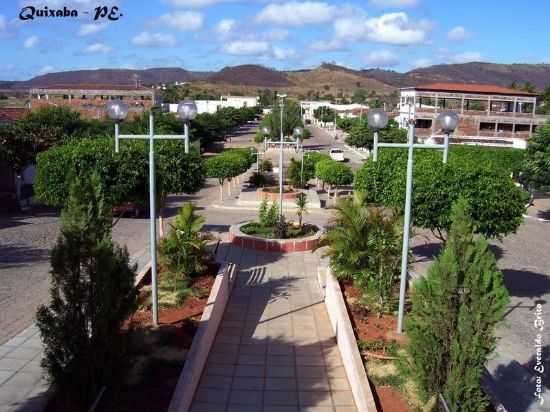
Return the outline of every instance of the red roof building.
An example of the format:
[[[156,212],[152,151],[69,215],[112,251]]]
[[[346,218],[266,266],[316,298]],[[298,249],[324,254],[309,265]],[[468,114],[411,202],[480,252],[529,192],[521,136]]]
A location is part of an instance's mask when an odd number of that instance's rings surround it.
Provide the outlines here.
[[[24,108],[0,108],[0,124],[6,123],[10,123],[14,122],[24,116],[28,111],[28,109]]]
[[[405,128],[411,118],[415,120],[417,136],[423,139],[440,139],[444,136],[436,123],[437,114],[448,109],[457,112],[460,117],[459,126],[453,135],[454,142],[477,144],[485,144],[493,146],[503,146],[526,147],[526,139],[531,137],[537,126],[546,122],[550,117],[536,115],[536,94],[514,89],[488,84],[456,83],[435,82],[401,89],[398,123]]]

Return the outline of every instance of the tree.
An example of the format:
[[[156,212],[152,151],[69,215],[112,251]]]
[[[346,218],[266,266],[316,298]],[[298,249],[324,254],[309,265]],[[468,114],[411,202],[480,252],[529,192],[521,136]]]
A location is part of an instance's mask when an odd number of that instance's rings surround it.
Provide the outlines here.
[[[475,231],[488,237],[498,237],[514,232],[523,222],[524,206],[527,200],[527,193],[516,186],[510,176],[510,172],[497,161],[485,161],[484,148],[453,148],[449,154],[449,164],[442,164],[440,153],[426,151],[415,153],[414,175],[413,208],[412,216],[414,225],[432,230],[442,241],[451,224],[451,206],[460,197],[464,197],[472,207],[471,217],[474,221]],[[404,205],[406,174],[406,155],[404,151],[387,150],[380,153],[378,162],[368,161],[356,174],[354,188],[366,193],[368,202],[401,209]]]
[[[230,180],[235,177],[247,171],[252,163],[255,156],[254,152],[247,148],[242,149],[235,149],[225,151],[218,155],[208,158],[205,162],[206,177],[216,178],[220,186],[220,200],[223,200],[223,185],[226,180]]]
[[[542,188],[546,186],[550,186],[550,124],[544,124],[546,125],[539,126],[534,136],[529,140],[523,168],[525,181],[529,184],[536,188]]]
[[[161,263],[165,264],[173,281],[174,290],[177,290],[179,285],[185,285],[189,278],[202,274],[206,269],[206,264],[209,254],[207,248],[206,242],[210,237],[206,235],[200,234],[205,222],[204,217],[197,215],[195,207],[190,203],[184,203],[180,209],[171,226],[173,230],[166,237],[162,239],[159,250]]]
[[[392,290],[400,270],[401,244],[401,236],[398,222],[394,214],[388,215],[377,209],[366,207],[364,194],[357,193],[353,199],[348,198],[342,199],[338,202],[335,208],[336,215],[322,240],[321,245],[329,247],[325,256],[330,257],[330,265],[336,276],[342,279],[352,279],[357,286],[363,291],[372,309],[383,312],[390,309]]]
[[[331,108],[326,106],[322,106],[315,109],[313,114],[315,118],[321,122],[325,123],[334,122],[335,118],[338,116],[336,116],[336,112],[335,110]]]
[[[51,301],[48,306],[41,306],[37,313],[37,323],[44,345],[44,358],[42,362],[65,405],[64,410],[87,411],[102,387],[116,385],[120,362],[124,355],[122,337],[120,331],[123,322],[136,308],[137,292],[134,287],[135,267],[130,267],[128,251],[114,245],[111,238],[111,224],[110,209],[105,201],[100,177],[95,174],[90,177],[76,179],[71,186],[68,202],[63,212],[61,233],[51,253]]]
[[[329,159],[331,160],[323,160],[316,163],[315,168],[315,176],[325,183],[332,187],[336,186],[336,190],[335,197],[337,197],[337,187],[350,184],[353,182],[354,176],[351,168],[339,162]],[[329,192],[329,198],[330,196],[330,190]]]
[[[315,165],[322,160],[331,160],[328,155],[317,152],[308,152],[304,154],[303,163],[303,172],[302,169],[302,162],[291,158],[291,163],[288,169],[287,174],[291,184],[295,187],[303,188],[307,186],[308,182],[315,177]]]
[[[495,258],[485,238],[474,236],[474,229],[469,213],[471,206],[463,199],[459,199],[453,208],[452,217],[453,222],[445,248],[428,270],[426,277],[415,282],[412,293],[412,310],[406,321],[406,329],[410,340],[407,348],[411,362],[411,374],[426,397],[442,393],[451,411],[484,411],[488,403],[481,386],[481,380],[485,364],[496,344],[495,329],[501,321],[509,301],[508,293],[504,285],[502,273],[498,270]]]
[[[84,139],[47,150],[37,156],[37,173],[34,187],[37,198],[48,205],[59,207],[65,205],[72,176],[86,177],[95,172],[99,175],[105,195],[106,202],[112,205],[130,201],[146,204],[148,200],[148,184],[149,180],[148,159],[148,144],[142,141],[123,142],[120,146],[120,153],[115,153],[113,139]],[[164,141],[155,143],[157,193],[160,200],[170,193],[194,193],[202,188],[204,181],[204,171],[201,156],[194,150],[185,155],[183,141]]]
[[[295,128],[299,126],[303,128],[303,124],[300,112],[300,106],[295,102],[291,100],[286,100],[284,104],[283,115],[283,132],[284,136],[292,136]],[[280,139],[281,128],[280,109],[279,102],[277,99],[273,106],[272,112],[262,120],[261,127],[268,126],[271,128],[271,138],[276,139]]]
[[[302,223],[303,215],[307,213],[307,195],[304,193],[299,193],[296,199],[296,208],[297,208],[296,212],[298,217],[300,229],[302,227]]]

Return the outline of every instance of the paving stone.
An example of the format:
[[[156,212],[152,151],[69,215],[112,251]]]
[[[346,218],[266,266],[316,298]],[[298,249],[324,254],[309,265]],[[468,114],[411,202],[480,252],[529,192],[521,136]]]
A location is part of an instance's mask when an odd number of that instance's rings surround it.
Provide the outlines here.
[[[0,359],[0,371],[11,371],[15,372],[22,369],[29,361],[30,360],[20,359],[7,358],[4,358]]]
[[[265,375],[265,366],[251,365],[237,365],[235,371],[235,376],[240,377],[264,377]]]
[[[289,391],[293,391],[297,389],[297,382],[295,378],[277,378],[267,377],[265,381],[265,390],[276,390]]]
[[[243,390],[264,390],[264,380],[256,377],[233,377],[232,389]]]
[[[263,401],[263,391],[257,390],[232,390],[230,396],[229,404],[250,405],[261,406]]]
[[[290,378],[295,377],[296,373],[296,370],[294,366],[277,366],[271,365],[267,367],[266,376],[269,377],[279,377]]]
[[[332,407],[331,393],[328,391],[299,391],[299,402],[300,406],[328,406]]]
[[[333,401],[333,405],[336,406],[355,406],[354,400],[353,397],[353,393],[350,391],[346,391],[334,390],[331,392],[331,396]]]
[[[283,391],[285,390],[272,391],[266,390],[264,393],[264,405],[273,405],[294,406],[298,406],[298,395],[297,391]]]

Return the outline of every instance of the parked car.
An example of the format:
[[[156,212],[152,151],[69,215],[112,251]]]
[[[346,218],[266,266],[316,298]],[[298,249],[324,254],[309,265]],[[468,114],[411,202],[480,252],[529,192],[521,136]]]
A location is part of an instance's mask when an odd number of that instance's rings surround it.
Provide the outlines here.
[[[339,162],[343,162],[345,161],[344,154],[343,150],[339,148],[331,148],[329,154],[332,160],[338,161]]]

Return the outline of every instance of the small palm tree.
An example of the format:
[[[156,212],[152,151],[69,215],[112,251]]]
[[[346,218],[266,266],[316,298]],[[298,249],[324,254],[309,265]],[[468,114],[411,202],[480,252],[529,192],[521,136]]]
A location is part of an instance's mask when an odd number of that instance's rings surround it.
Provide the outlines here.
[[[297,208],[296,212],[298,217],[300,229],[302,226],[303,215],[308,213],[307,206],[307,195],[304,193],[299,193],[296,199],[296,204]]]
[[[325,255],[330,257],[330,264],[336,276],[340,278],[352,279],[357,286],[363,290],[366,300],[373,302],[376,309],[380,312],[386,311],[389,307],[393,286],[399,272],[401,243],[401,239],[395,214],[383,213],[380,209],[370,208],[365,205],[365,196],[357,193],[354,198],[341,199],[336,206],[336,216],[321,242],[321,246],[330,246]]]
[[[183,279],[195,276],[202,273],[206,268],[206,264],[209,254],[206,247],[206,241],[212,237],[201,233],[205,221],[204,217],[200,216],[195,213],[195,207],[190,203],[185,203],[181,208],[172,225],[170,225],[173,229],[168,236],[163,239],[160,248],[160,257],[161,263],[165,264],[173,275],[178,278]]]

